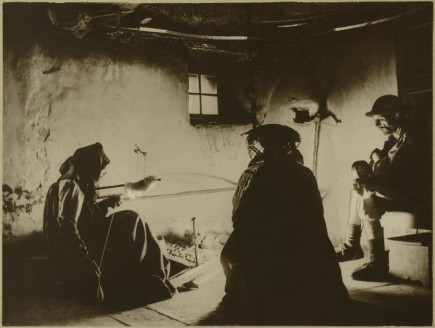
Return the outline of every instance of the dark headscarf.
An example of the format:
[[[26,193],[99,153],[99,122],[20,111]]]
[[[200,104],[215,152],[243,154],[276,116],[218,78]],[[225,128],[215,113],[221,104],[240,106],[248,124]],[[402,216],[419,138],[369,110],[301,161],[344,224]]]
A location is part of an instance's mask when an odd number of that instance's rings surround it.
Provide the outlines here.
[[[276,124],[265,124],[257,127],[243,134],[247,134],[248,142],[252,142],[255,140],[259,141],[262,146],[266,148],[270,145],[274,144],[285,145],[290,143],[296,147],[298,146],[301,140],[299,133],[293,129],[287,126]]]
[[[58,180],[67,179],[75,179],[79,178],[78,182],[82,190],[86,196],[94,195],[94,182],[98,180],[102,171],[110,162],[109,158],[105,154],[101,143],[97,142],[97,143],[77,149],[72,156],[71,156],[61,165],[60,170],[61,176]]]
[[[264,149],[260,157],[264,159],[265,152],[273,145],[282,146],[286,153],[287,157],[291,158],[297,162],[303,165],[303,156],[297,149],[301,141],[299,133],[290,127],[278,124],[265,124],[257,127],[246,132],[248,146],[253,144],[257,140]]]

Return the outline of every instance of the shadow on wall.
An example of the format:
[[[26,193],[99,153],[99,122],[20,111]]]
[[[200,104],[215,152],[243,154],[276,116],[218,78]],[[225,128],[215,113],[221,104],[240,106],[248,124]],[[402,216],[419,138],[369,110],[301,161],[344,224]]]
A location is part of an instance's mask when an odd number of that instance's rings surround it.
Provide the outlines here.
[[[310,97],[316,99],[323,94],[327,109],[337,115],[343,122],[335,126],[321,124],[318,152],[317,180],[321,190],[326,190],[330,193],[324,200],[325,218],[331,240],[336,243],[343,235],[348,213],[349,192],[352,184],[350,169],[352,162],[356,160],[368,159],[371,150],[382,145],[383,137],[364,113],[369,111],[375,100],[383,94],[397,94],[397,78],[395,68],[394,30],[381,26],[376,28],[333,34],[310,44],[283,67],[284,74],[272,97],[270,110],[266,118],[266,123],[278,123],[288,125],[300,132],[302,140],[300,150],[304,156],[306,166],[311,168],[314,149],[315,124],[299,126],[294,123],[289,114],[290,100]],[[308,52],[311,62],[307,61],[304,51]]]
[[[15,237],[20,237],[28,234],[33,231],[37,231],[42,229],[42,209],[44,201],[44,195],[41,187],[34,191],[33,192],[25,189],[20,185],[13,188],[6,184],[4,184],[2,188],[3,194],[3,243],[13,241]],[[41,217],[41,221],[37,219]]]
[[[21,283],[30,283],[40,281],[41,275],[38,274],[30,259],[45,254],[45,240],[42,231],[42,211],[44,200],[44,196],[40,187],[36,192],[31,192],[19,186],[12,189],[9,185],[3,184],[3,243],[2,247],[3,263],[3,286],[6,287],[10,284]],[[39,221],[34,218],[41,218]]]

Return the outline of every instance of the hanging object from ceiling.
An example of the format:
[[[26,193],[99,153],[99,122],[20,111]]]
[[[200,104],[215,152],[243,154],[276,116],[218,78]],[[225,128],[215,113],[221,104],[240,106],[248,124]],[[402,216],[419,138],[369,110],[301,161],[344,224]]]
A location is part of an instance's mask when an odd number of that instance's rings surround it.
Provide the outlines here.
[[[71,12],[67,9],[63,10],[62,7],[56,6],[58,7],[53,6],[49,8],[47,12],[47,16],[51,23],[55,26],[65,30],[72,34],[74,36],[81,39],[85,37],[90,30],[89,25],[93,18],[85,12],[79,9]]]
[[[147,17],[145,18],[140,21],[140,25],[142,26],[147,24],[151,22],[152,20],[152,18],[151,17]]]
[[[247,23],[247,38],[248,60],[248,84],[245,91],[245,95],[248,99],[250,103],[250,111],[252,122],[253,128],[256,128],[259,123],[257,118],[257,114],[260,108],[257,103],[257,96],[256,91],[254,85],[253,66],[252,43],[251,26],[250,9],[250,5],[248,4],[246,5]]]

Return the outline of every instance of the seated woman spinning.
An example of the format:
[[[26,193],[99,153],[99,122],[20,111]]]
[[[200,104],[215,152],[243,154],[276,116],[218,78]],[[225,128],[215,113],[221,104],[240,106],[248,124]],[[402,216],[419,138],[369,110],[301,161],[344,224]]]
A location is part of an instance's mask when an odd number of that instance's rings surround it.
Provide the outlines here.
[[[49,189],[46,199],[44,211],[44,231],[48,248],[49,256],[61,274],[64,285],[79,296],[110,304],[146,302],[170,297],[174,290],[167,279],[169,274],[169,262],[164,256],[147,223],[134,211],[120,211],[106,217],[109,207],[113,208],[120,204],[120,197],[116,196],[97,202],[96,187],[102,172],[110,162],[99,142],[79,149],[63,163],[60,169],[61,177]]]
[[[349,295],[342,281],[341,273],[332,244],[329,240],[323,214],[322,200],[318,188],[316,180],[311,171],[302,165],[303,157],[296,148],[300,141],[299,133],[288,127],[275,124],[270,124],[258,127],[248,132],[247,142],[249,150],[256,153],[248,168],[242,175],[233,199],[233,213],[232,217],[234,229],[221,254],[221,261],[227,278],[223,305],[239,324],[262,325],[294,325],[319,325],[343,323],[349,299]]]

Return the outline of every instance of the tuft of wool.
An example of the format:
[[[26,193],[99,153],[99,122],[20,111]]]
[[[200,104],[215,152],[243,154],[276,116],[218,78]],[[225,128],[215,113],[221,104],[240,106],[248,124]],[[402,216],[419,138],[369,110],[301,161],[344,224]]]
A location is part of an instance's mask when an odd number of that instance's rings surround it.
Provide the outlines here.
[[[129,198],[135,198],[143,196],[152,188],[153,188],[158,181],[161,181],[161,179],[156,177],[157,176],[150,175],[152,176],[148,176],[143,179],[133,183],[129,182],[125,184],[125,188],[124,195]]]

